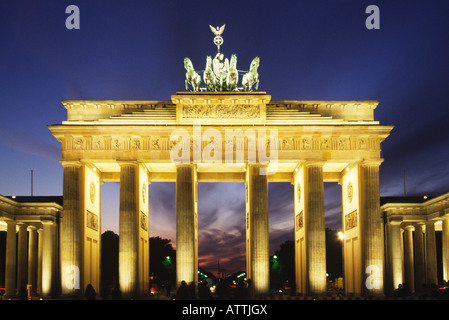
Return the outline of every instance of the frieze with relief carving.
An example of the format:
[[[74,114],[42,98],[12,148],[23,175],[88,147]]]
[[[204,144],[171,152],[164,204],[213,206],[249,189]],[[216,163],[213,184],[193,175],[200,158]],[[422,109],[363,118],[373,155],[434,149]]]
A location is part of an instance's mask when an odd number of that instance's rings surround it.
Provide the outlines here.
[[[66,148],[69,150],[127,150],[136,151],[155,150],[171,150],[179,141],[170,140],[168,136],[134,137],[124,137],[116,136],[110,137],[104,136],[73,136],[67,141]],[[321,150],[325,151],[338,150],[342,151],[357,150],[380,150],[379,141],[371,137],[357,139],[356,137],[351,143],[351,137],[322,137],[300,136],[291,137],[284,136],[277,139],[267,139],[266,148],[269,149],[270,143],[274,142],[277,149],[286,151],[293,150]],[[213,111],[191,111],[188,112],[188,117],[200,119],[204,117],[229,119],[242,117],[244,116],[238,114],[244,113],[249,117],[258,118],[259,112],[239,111],[229,109],[225,115]],[[228,145],[232,145],[232,141],[223,139],[224,143]],[[237,141],[236,149],[239,150],[245,147],[238,145],[240,141]],[[253,108],[258,110],[258,106],[247,106]],[[197,106],[199,109],[204,107]]]
[[[237,104],[235,105],[232,104],[228,105],[184,105],[182,109],[182,117],[192,119],[210,118],[215,119],[256,119],[260,118],[260,109],[258,105],[243,105]]]

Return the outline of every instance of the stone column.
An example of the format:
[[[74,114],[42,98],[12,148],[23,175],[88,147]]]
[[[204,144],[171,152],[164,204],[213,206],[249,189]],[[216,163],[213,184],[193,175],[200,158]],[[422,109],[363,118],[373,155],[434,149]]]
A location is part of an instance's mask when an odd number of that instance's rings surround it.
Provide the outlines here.
[[[129,163],[120,163],[120,195],[119,240],[119,277],[120,289],[125,297],[131,297],[138,295],[139,289],[138,266],[138,217],[137,211],[138,203],[138,187],[136,177],[138,168],[137,163],[127,162]]]
[[[433,284],[438,285],[437,270],[437,264],[436,247],[435,230],[434,221],[426,221],[426,284],[429,286]]]
[[[6,254],[5,273],[5,293],[2,299],[10,299],[16,297],[16,280],[17,270],[16,259],[17,255],[16,250],[17,250],[16,223],[15,221],[8,221],[7,224]]]
[[[449,218],[444,218],[442,221],[442,249],[443,271],[443,280],[445,281],[449,281]]]
[[[413,240],[413,226],[410,225],[405,227],[404,236],[404,273],[405,283],[409,288],[411,292],[415,292],[414,283],[415,285],[414,276],[414,263]]]
[[[37,228],[33,226],[29,226],[29,240],[28,263],[28,282],[26,282],[32,286],[32,295],[34,296],[36,293],[37,283],[38,261],[38,245],[37,232]]]
[[[326,293],[326,254],[325,231],[324,193],[323,176],[323,163],[306,163],[305,166],[305,206],[304,210],[306,217],[306,248],[307,252],[306,259],[306,265],[308,281],[308,294],[317,295],[321,295]]]
[[[27,275],[27,271],[28,267],[27,262],[28,262],[27,253],[27,241],[28,243],[27,234],[27,225],[23,224],[19,224],[18,248],[17,267],[17,288],[19,296],[22,297],[26,295]]]
[[[56,295],[57,269],[58,266],[57,261],[57,242],[56,223],[51,220],[42,221],[43,226],[42,239],[42,296],[52,297]]]
[[[266,165],[247,165],[247,172],[248,204],[248,227],[247,239],[249,245],[248,272],[254,286],[255,293],[258,297],[269,293],[269,247],[268,204],[268,186]]]
[[[426,282],[425,273],[425,262],[424,239],[424,223],[419,223],[415,225],[414,245],[415,253],[415,263],[414,267],[415,271],[415,291],[421,291]]]
[[[197,173],[195,165],[185,164],[177,164],[176,189],[176,265],[177,285],[179,286],[183,280],[188,284],[192,282],[196,285],[198,281],[198,250],[197,227]]]
[[[362,271],[364,275],[364,280],[362,286],[364,295],[373,296],[384,296],[384,246],[383,223],[380,208],[379,181],[379,169],[380,161],[364,161],[361,165],[360,173],[361,173],[360,193],[361,209],[362,213],[361,215],[363,240],[362,247],[363,256],[362,263]]]
[[[42,295],[42,257],[43,251],[42,253],[43,245],[42,246],[43,239],[43,229],[38,229],[37,234],[38,232],[38,258],[37,267],[37,286],[38,292],[37,290],[38,295]]]
[[[400,225],[401,221],[388,221],[388,247],[389,253],[388,253],[390,261],[389,262],[389,273],[391,277],[391,282],[389,290],[390,291],[397,289],[399,285],[403,283],[403,274],[402,245],[402,241]]]
[[[82,205],[81,201],[82,197],[80,184],[81,172],[81,164],[78,162],[63,162],[64,169],[63,184],[63,209],[61,227],[61,289],[64,296],[78,297],[82,295],[81,280],[81,271],[83,267],[82,262],[82,232],[83,224]],[[43,283],[48,280],[43,277]],[[43,253],[45,258],[45,247]]]

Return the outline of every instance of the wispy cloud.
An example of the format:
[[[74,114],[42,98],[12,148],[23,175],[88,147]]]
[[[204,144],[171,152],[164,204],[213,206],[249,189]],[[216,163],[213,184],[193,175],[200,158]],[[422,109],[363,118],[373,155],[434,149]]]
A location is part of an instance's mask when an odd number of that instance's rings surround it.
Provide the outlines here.
[[[0,127],[0,143],[11,148],[24,153],[37,156],[48,159],[57,161],[60,157],[61,153],[60,148],[56,146],[49,143],[42,138],[35,134],[30,133],[23,130],[14,129],[6,127]]]

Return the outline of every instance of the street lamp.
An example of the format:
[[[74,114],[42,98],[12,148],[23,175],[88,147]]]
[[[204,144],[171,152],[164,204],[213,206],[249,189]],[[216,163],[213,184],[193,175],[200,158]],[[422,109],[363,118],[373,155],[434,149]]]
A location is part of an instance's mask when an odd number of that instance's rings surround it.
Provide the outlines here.
[[[344,240],[344,233],[340,231],[339,233],[338,231],[338,236],[339,240]]]

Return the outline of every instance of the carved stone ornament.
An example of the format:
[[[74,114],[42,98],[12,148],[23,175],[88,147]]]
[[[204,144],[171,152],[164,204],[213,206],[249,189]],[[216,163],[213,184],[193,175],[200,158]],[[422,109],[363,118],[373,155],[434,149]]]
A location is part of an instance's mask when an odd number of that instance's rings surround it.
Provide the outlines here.
[[[131,149],[134,150],[140,150],[141,148],[141,143],[140,139],[133,139],[131,143]]]
[[[140,215],[140,220],[141,224],[140,226],[143,230],[147,231],[148,229],[148,219],[147,215],[143,212],[141,210]]]
[[[349,139],[345,138],[340,138],[338,141],[338,149],[341,150],[348,150],[349,148]]]
[[[356,209],[355,211],[354,211],[350,213],[345,216],[345,231],[347,231],[358,226],[357,213]]]
[[[296,217],[296,229],[297,231],[303,228],[304,223],[303,220],[303,211],[301,211]]]
[[[98,231],[98,216],[95,214],[89,211],[87,211],[86,214],[86,226],[91,229],[97,231]]]
[[[92,204],[94,204],[95,200],[96,191],[95,188],[95,184],[96,183],[92,182],[90,184],[90,199]]]
[[[92,146],[93,150],[100,150],[104,149],[104,143],[102,138],[94,138],[92,142]]]
[[[302,149],[304,150],[308,150],[312,149],[312,139],[310,138],[303,138],[302,141]]]
[[[146,201],[146,185],[145,182],[142,186],[142,195],[143,203],[147,202]]]
[[[353,186],[351,181],[350,181],[347,186],[347,198],[349,203],[351,203],[353,199]]]
[[[85,149],[85,142],[84,138],[80,137],[76,137],[74,138],[73,139],[73,149],[76,150],[81,150]]]
[[[297,203],[300,204],[301,200],[301,185],[302,184],[298,183],[297,190]]]

